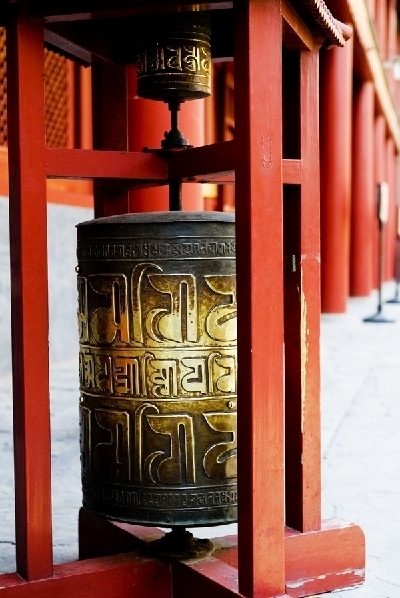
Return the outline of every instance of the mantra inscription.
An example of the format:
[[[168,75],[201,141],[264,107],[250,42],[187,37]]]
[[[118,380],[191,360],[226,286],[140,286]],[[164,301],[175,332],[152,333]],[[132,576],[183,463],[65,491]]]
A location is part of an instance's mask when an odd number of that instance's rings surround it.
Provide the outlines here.
[[[179,72],[186,71],[192,73],[196,73],[208,77],[210,70],[211,56],[209,44],[197,45],[172,45],[161,46],[155,45],[151,48],[144,48],[138,55],[137,61],[138,77],[149,72]]]
[[[181,97],[183,99],[194,99],[208,96],[211,92],[211,73],[210,69],[211,59],[210,44],[196,41],[192,43],[176,43],[172,40],[170,44],[152,44],[146,47],[138,43],[137,67],[138,87],[138,95],[152,99],[160,99],[160,95]]]
[[[78,286],[78,322],[80,343],[79,366],[81,396],[80,400],[81,458],[84,505],[94,512],[125,521],[163,525],[206,525],[236,520],[236,391],[237,369],[236,342],[236,303],[234,261],[227,259],[227,273],[211,259],[176,262],[108,259],[106,269],[98,258],[94,269],[92,261],[83,258],[79,265]]]

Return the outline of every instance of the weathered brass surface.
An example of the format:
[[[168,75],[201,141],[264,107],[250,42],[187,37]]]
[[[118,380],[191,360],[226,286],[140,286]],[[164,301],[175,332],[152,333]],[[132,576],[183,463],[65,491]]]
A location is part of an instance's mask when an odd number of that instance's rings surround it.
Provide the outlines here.
[[[237,364],[236,341],[235,254],[234,220],[232,214],[167,212],[117,216],[98,219],[78,225],[78,316],[80,339],[80,404],[83,505],[92,512],[120,520],[151,525],[182,526],[212,525],[235,521],[237,516],[236,461],[236,376]]]
[[[202,98],[211,94],[211,60],[210,37],[210,18],[209,13],[201,11],[193,12],[178,12],[173,14],[155,15],[143,18],[140,36],[137,45],[137,64],[138,84],[137,93],[140,97],[168,102],[189,100]]]

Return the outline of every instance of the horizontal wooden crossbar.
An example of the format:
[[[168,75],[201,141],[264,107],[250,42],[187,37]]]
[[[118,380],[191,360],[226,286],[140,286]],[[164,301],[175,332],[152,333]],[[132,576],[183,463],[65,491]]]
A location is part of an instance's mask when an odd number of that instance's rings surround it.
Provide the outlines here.
[[[153,153],[139,152],[128,152],[97,150],[73,149],[62,149],[46,148],[46,173],[49,178],[98,179],[131,179],[138,182],[148,180],[154,182],[162,182],[166,180],[168,175],[166,162]]]
[[[131,598],[135,595],[150,598],[171,598],[170,567],[162,561],[140,557],[135,553],[127,553],[122,555],[92,559],[54,566],[54,577],[28,582],[15,573],[0,575],[0,594],[2,598],[77,598]]]
[[[181,179],[186,182],[214,182],[220,184],[235,183],[236,153],[236,145],[234,141],[228,141],[185,150],[172,152],[165,160],[155,152],[126,152],[99,150],[65,149],[46,148],[46,173],[48,178],[81,179],[119,179],[124,185],[145,186],[167,184],[169,179]],[[282,162],[282,175],[284,184],[301,184],[301,160],[284,160]]]

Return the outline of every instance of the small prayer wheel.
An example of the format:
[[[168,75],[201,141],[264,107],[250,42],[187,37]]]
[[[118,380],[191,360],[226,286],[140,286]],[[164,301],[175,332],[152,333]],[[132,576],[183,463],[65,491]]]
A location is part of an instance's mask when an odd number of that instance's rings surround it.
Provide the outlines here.
[[[153,15],[143,18],[139,29],[137,48],[137,63],[138,85],[137,94],[141,97],[170,103],[203,98],[210,95],[211,89],[210,14],[203,11],[194,11]]]
[[[236,453],[236,385],[237,373],[234,215],[225,213],[207,212],[163,212],[134,214],[101,218],[78,225],[78,315],[80,342],[80,410],[83,505],[93,513],[125,522],[165,526],[203,526],[229,523],[237,520]]]

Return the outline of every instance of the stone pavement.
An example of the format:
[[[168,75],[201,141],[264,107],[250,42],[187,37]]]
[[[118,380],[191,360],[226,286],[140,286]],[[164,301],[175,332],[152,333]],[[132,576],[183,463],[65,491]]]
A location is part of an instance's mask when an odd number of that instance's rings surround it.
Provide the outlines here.
[[[341,598],[400,598],[400,516],[398,511],[400,499],[400,305],[385,304],[384,311],[387,317],[398,318],[394,324],[363,323],[361,318],[376,313],[376,298],[350,300],[347,315],[322,315],[322,380],[323,518],[338,517],[359,524],[366,534],[367,557],[366,583],[360,588],[334,594]],[[394,284],[386,284],[383,292],[386,299],[394,297]]]
[[[362,318],[374,313],[376,306],[375,295],[367,299],[351,299],[346,315],[322,315],[322,433],[323,455],[323,518],[335,517],[359,524],[367,536],[367,581],[362,587],[336,593],[337,598],[400,598],[400,516],[398,510],[400,502],[400,305],[385,305],[386,314],[398,318],[395,324],[363,324]],[[57,361],[60,348],[52,359],[51,383],[54,550],[56,564],[77,559],[77,515],[81,500],[77,406],[78,390],[76,357]],[[0,572],[14,570],[13,491],[10,375],[5,374],[0,379]],[[233,525],[203,532],[208,535],[232,533]],[[389,282],[385,287],[386,299],[394,295],[394,284]]]

